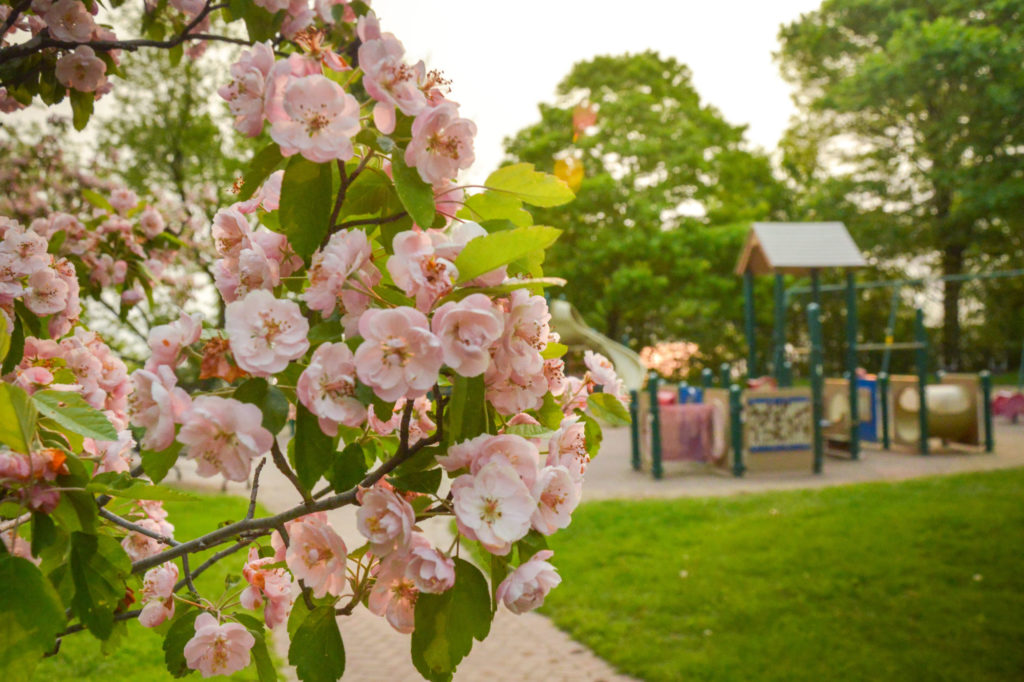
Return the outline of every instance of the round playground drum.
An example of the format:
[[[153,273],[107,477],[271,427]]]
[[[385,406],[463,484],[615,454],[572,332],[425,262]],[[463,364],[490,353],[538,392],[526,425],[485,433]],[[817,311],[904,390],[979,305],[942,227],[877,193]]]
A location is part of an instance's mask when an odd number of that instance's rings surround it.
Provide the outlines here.
[[[960,441],[967,437],[975,425],[976,417],[970,397],[962,385],[929,385],[925,387],[928,412],[929,436],[954,441]],[[919,417],[920,403],[917,388],[913,386],[905,386],[896,394],[894,422],[897,439],[911,443],[920,437]]]

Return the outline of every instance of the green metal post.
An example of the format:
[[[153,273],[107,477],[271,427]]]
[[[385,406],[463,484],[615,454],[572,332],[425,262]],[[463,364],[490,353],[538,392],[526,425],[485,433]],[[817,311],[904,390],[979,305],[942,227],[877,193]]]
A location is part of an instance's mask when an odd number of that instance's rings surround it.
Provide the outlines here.
[[[713,371],[709,368],[703,369],[701,374],[702,386],[704,388],[713,388]]]
[[[774,284],[774,300],[773,353],[773,372],[776,379],[781,383],[785,353],[786,297],[783,274],[776,274]]]
[[[980,374],[983,403],[983,410],[985,445],[985,452],[992,453],[994,449],[993,419],[991,402],[992,392],[992,380],[991,373],[985,369]]]
[[[823,363],[822,335],[819,305],[811,303],[807,308],[811,347],[810,352],[810,377],[812,393],[813,449],[814,462],[813,467],[814,473],[819,474],[823,471],[824,451],[822,424],[824,412],[823,379]]]
[[[850,444],[850,453],[853,460],[859,459],[860,449],[860,425],[858,400],[859,394],[857,383],[857,360],[858,300],[853,270],[848,268],[846,273],[847,293],[847,368],[850,376],[849,383],[849,401],[851,421]]]
[[[748,378],[754,378],[759,376],[756,365],[755,315],[754,310],[754,282],[753,273],[748,269],[743,276],[745,330],[748,348],[747,368]]]
[[[915,341],[919,344],[915,351],[916,366],[918,377],[918,388],[919,406],[920,454],[929,455],[929,447],[928,412],[926,400],[926,391],[928,375],[928,359],[927,336],[924,324],[924,314],[922,309],[918,308],[915,313]]]
[[[893,291],[890,307],[889,316],[885,330],[885,337],[884,341],[886,345],[892,344],[894,340],[894,331],[900,294],[900,290],[897,286]],[[882,366],[880,372],[888,374],[890,369],[892,352],[892,348],[886,348],[883,354]]]
[[[731,367],[729,363],[723,362],[720,366],[719,371],[721,384],[723,388],[729,387],[732,382],[731,371]]]
[[[630,395],[631,401],[629,406],[631,419],[631,460],[632,468],[638,472],[641,468],[640,440],[639,407],[639,392],[634,389],[630,389]]]
[[[878,375],[878,393],[880,401],[880,417],[882,424],[882,446],[884,450],[889,451],[891,444],[889,426],[889,375],[883,372]]]
[[[743,458],[742,408],[741,389],[738,385],[732,384],[729,388],[730,420],[730,427],[733,452],[733,475],[740,478],[746,470]]]
[[[793,382],[792,369],[792,362],[786,360],[783,364],[783,369],[782,378],[779,382],[780,387],[791,387]]]
[[[810,268],[811,286],[811,301],[821,307],[821,296],[820,273],[818,268]]]
[[[659,379],[657,374],[652,372],[648,378],[648,389],[650,400],[651,424],[651,440],[652,474],[655,479],[661,479],[663,474],[662,465],[662,448],[660,428],[660,408],[658,402],[658,389]]]

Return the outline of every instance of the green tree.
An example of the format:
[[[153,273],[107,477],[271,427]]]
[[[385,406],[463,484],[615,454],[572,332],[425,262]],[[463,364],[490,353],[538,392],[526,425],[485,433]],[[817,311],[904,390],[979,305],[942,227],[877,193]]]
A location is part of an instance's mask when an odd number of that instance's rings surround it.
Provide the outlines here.
[[[545,270],[571,281],[564,292],[594,327],[616,340],[627,335],[634,346],[681,338],[698,343],[707,359],[740,355],[743,345],[740,281],[732,272],[749,220],[783,218],[788,194],[773,176],[768,157],[744,143],[744,127],[730,125],[713,106],[702,103],[685,65],[650,51],[641,54],[599,57],[577,64],[559,85],[556,105],[540,105],[541,120],[504,142],[510,160],[530,162],[547,171],[559,160],[569,156],[582,162],[584,174],[575,202],[557,212],[537,211],[537,222],[549,222],[566,231],[549,254]],[[580,105],[596,112],[596,121],[584,130],[573,124],[573,112]],[[764,325],[770,324],[770,311],[765,310]]]
[[[1008,259],[1019,263],[1023,254],[1018,236],[1024,226],[1020,209],[1024,201],[1024,106],[1024,2],[1013,0],[826,0],[821,8],[782,28],[780,59],[784,75],[797,85],[801,116],[783,142],[785,170],[801,189],[804,214],[846,220],[863,246],[880,259],[903,264],[912,259],[923,260],[945,276],[992,268],[1005,256],[1007,247],[1018,249]],[[942,360],[950,368],[961,367],[961,282],[948,282],[943,291]]]

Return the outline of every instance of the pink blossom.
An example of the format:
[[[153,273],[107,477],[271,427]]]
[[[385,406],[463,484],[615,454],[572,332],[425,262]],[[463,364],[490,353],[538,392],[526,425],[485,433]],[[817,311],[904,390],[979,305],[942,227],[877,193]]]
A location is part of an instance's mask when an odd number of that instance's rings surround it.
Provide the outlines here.
[[[551,535],[557,530],[569,526],[571,514],[579,503],[580,491],[569,470],[562,466],[548,466],[541,470],[531,492],[538,502],[537,508],[532,517],[532,528],[545,535]]]
[[[284,171],[278,170],[271,174],[253,195],[248,200],[234,204],[232,208],[244,214],[255,212],[260,207],[265,211],[276,211],[279,207],[281,187],[283,179]]]
[[[143,449],[157,451],[163,450],[170,446],[174,440],[176,423],[181,423],[190,405],[190,398],[184,390],[177,387],[177,380],[171,368],[165,365],[155,367],[155,371],[137,370],[130,375],[135,391],[131,394],[128,407],[132,424],[146,430],[140,444]]]
[[[173,596],[174,587],[179,577],[178,567],[173,562],[166,562],[147,571],[143,579],[142,600],[144,605],[139,616],[140,623],[145,627],[156,627],[174,616],[175,602]]]
[[[284,92],[283,108],[287,116],[286,120],[272,121],[271,138],[280,145],[282,154],[287,157],[299,152],[310,161],[322,163],[337,159],[345,161],[353,156],[354,149],[350,138],[359,132],[359,105],[356,99],[345,91],[336,83],[321,75],[311,75],[295,79],[287,85]]]
[[[534,609],[542,605],[547,594],[562,581],[554,567],[547,560],[553,556],[553,550],[542,550],[533,555],[529,560],[523,563],[500,584],[496,593],[496,598],[504,603],[507,608],[514,613],[521,614]]]
[[[264,117],[264,101],[266,90],[266,80],[275,62],[273,50],[268,40],[266,43],[255,43],[250,50],[243,51],[239,60],[231,65],[232,82],[218,89],[218,94],[228,102],[230,112],[235,118],[234,126],[239,132],[250,137],[258,135],[262,129]]]
[[[318,418],[320,427],[326,435],[335,436],[340,423],[354,428],[360,426],[366,418],[366,407],[354,397],[356,386],[356,369],[353,355],[346,343],[323,343],[315,351],[309,365],[299,377],[296,389],[299,400]]]
[[[537,503],[515,469],[508,463],[501,461],[493,461],[481,468],[477,473],[460,476],[453,481],[452,488],[456,518],[460,532],[468,538],[478,540],[489,552],[499,555],[507,555],[512,544],[526,535],[530,528],[532,515]]]
[[[547,381],[549,391],[556,397],[561,396],[565,390],[566,384],[566,377],[564,372],[565,366],[564,360],[560,358],[550,358],[544,360],[543,373]]]
[[[433,403],[424,395],[416,398],[413,402],[413,410],[409,424],[409,444],[413,445],[433,432],[436,425],[429,415]],[[367,408],[368,419],[370,427],[379,435],[389,435],[399,428],[407,401],[407,398],[400,398],[393,406],[392,415],[387,421],[383,421],[378,418],[372,405]]]
[[[573,414],[578,410],[585,410],[587,407],[587,398],[589,394],[588,385],[583,383],[579,378],[570,376],[565,379],[565,389],[560,397],[560,401],[563,413],[568,416]]]
[[[307,586],[311,588],[315,597],[320,598],[328,594],[339,596],[344,589],[346,582],[347,547],[327,520],[326,514],[321,511],[301,517],[285,525],[291,538],[285,554],[285,560],[296,579],[304,581]]]
[[[376,579],[367,603],[368,610],[377,615],[384,616],[390,625],[399,632],[408,634],[413,631],[415,623],[414,615],[416,602],[419,594],[412,579],[406,577],[406,562],[409,556],[405,553],[392,553],[379,564],[375,575]]]
[[[250,660],[250,652],[255,643],[255,637],[242,625],[235,622],[219,624],[217,619],[209,612],[203,612],[195,620],[195,634],[186,644],[183,651],[187,665],[191,669],[200,671],[204,678],[216,675],[229,675],[248,667]]]
[[[357,350],[355,356],[359,380],[373,388],[378,397],[386,401],[394,401],[401,397],[414,398],[428,391],[436,381],[443,361],[443,353],[440,342],[430,331],[427,318],[420,312],[407,306],[387,310],[370,309],[363,314],[359,322],[359,331],[364,340]]]
[[[589,371],[590,377],[595,384],[603,387],[604,391],[622,399],[625,398],[626,393],[621,381],[616,373],[613,365],[604,355],[588,350],[584,352],[584,362]]]
[[[458,117],[458,104],[445,100],[433,107],[426,109],[415,118],[412,128],[412,138],[405,152],[405,160],[408,165],[416,167],[422,179],[429,184],[437,184],[455,177],[460,169],[468,168],[474,162],[473,138],[476,134],[476,125],[471,121]]]
[[[433,332],[440,338],[446,364],[461,375],[471,377],[483,374],[490,363],[489,347],[502,336],[503,319],[485,294],[472,294],[461,301],[445,303],[435,311],[432,323]]]
[[[96,57],[93,49],[86,45],[80,45],[71,53],[66,54],[59,59],[56,66],[55,73],[58,80],[64,86],[83,92],[94,92],[102,88],[106,83],[106,65],[100,58]]]
[[[33,557],[31,553],[31,544],[11,529],[6,531],[0,531],[0,541],[2,541],[8,552],[14,556],[29,560],[37,566],[41,563],[41,559]]]
[[[411,67],[404,63],[404,48],[401,42],[391,34],[384,34],[379,38],[361,43],[358,52],[359,65],[364,71],[363,83],[367,92],[377,103],[373,111],[375,125],[382,133],[389,134],[394,131],[396,121],[395,108],[399,108],[404,114],[414,116],[420,113],[427,105],[426,97],[420,89],[419,82],[423,79],[425,70],[422,62]]]
[[[109,472],[129,472],[133,449],[135,442],[130,431],[123,430],[118,432],[118,439],[114,441],[96,441],[91,438],[84,438],[83,443],[83,450],[93,455],[99,459],[93,474]]]
[[[417,310],[427,313],[438,299],[451,291],[458,278],[458,271],[453,262],[436,254],[431,236],[421,231],[411,230],[398,233],[393,240],[394,255],[387,261],[387,268],[394,281],[407,295],[415,297]]]
[[[52,315],[63,311],[67,305],[69,290],[68,284],[58,276],[55,271],[47,267],[37,270],[28,279],[24,302],[30,311],[40,316]]]
[[[409,544],[415,522],[415,513],[410,504],[392,490],[376,485],[363,493],[360,507],[356,514],[358,530],[370,541],[371,551],[376,555],[382,557],[396,550],[404,549]]]
[[[216,251],[221,257],[237,259],[242,249],[248,245],[252,229],[245,216],[234,208],[219,209],[213,218],[212,235]]]
[[[502,355],[512,371],[520,375],[534,375],[543,371],[543,359],[539,353],[547,347],[550,331],[549,322],[551,317],[546,301],[542,296],[531,295],[526,289],[518,289],[512,292],[508,300],[508,313],[505,323],[505,334],[502,340]]]
[[[307,336],[309,329],[308,322],[295,302],[276,298],[268,291],[260,289],[248,293],[244,298],[227,304],[225,315],[225,329],[228,334],[231,348],[238,366],[256,376],[268,376],[284,370],[290,362],[303,356],[309,347]]]
[[[491,435],[479,443],[479,450],[472,458],[470,465],[470,473],[477,474],[484,466],[493,461],[505,462],[513,467],[528,488],[532,488],[537,478],[540,462],[540,457],[537,447],[530,441],[520,436],[512,434]]]
[[[134,191],[126,188],[119,188],[112,191],[110,198],[110,203],[112,207],[122,215],[126,213],[137,206],[138,202],[138,197]]]
[[[163,232],[165,225],[163,217],[159,211],[154,206],[147,206],[143,211],[139,217],[139,221],[140,227],[147,238],[152,239]]]
[[[380,282],[381,274],[372,262],[372,248],[365,233],[360,230],[350,230],[335,233],[324,247],[314,254],[309,272],[310,285],[303,293],[303,298],[312,310],[317,310],[327,317],[339,306],[344,316],[355,318],[351,321],[357,324],[358,317],[369,306],[369,291]],[[348,334],[349,325],[345,325]]]
[[[156,555],[164,549],[164,545],[158,540],[145,534],[135,531],[130,531],[122,541],[122,546],[133,562]],[[136,525],[157,534],[163,534],[163,529],[158,522],[148,518],[136,521]]]
[[[300,32],[311,24],[315,16],[313,11],[309,5],[309,0],[290,0],[287,9],[287,13],[284,21],[281,27],[281,32],[286,38],[295,39]]]
[[[586,467],[590,460],[586,447],[585,432],[585,425],[576,417],[568,417],[562,421],[559,431],[550,440],[549,444],[547,462],[548,466],[560,466],[565,468],[576,486],[578,495],[582,490],[583,478]]]
[[[252,459],[270,451],[274,436],[261,425],[262,415],[258,407],[231,398],[203,395],[196,398],[183,418],[183,425],[176,439],[184,445],[183,453],[198,463],[197,474],[208,477],[220,472],[227,480],[247,481]]]
[[[543,403],[543,397],[548,391],[547,379],[543,373],[524,375],[517,374],[508,369],[507,356],[495,355],[485,375],[486,397],[501,414],[509,415],[532,409],[539,409]]]
[[[76,0],[58,0],[45,11],[43,19],[49,30],[51,37],[57,40],[72,42],[85,42],[90,39],[96,26],[92,16],[83,3]]]
[[[440,455],[436,457],[437,462],[449,473],[464,469],[468,470],[479,455],[483,445],[491,436],[487,434],[482,434],[471,439],[449,446],[445,455]]]
[[[191,315],[181,312],[178,320],[151,328],[148,338],[148,342],[152,355],[146,363],[146,368],[152,372],[156,366],[167,365],[173,368],[179,363],[182,350],[188,346],[198,341],[202,330],[202,323],[200,315]]]
[[[412,581],[417,590],[423,593],[439,593],[449,590],[455,583],[455,565],[453,560],[429,544],[422,536],[416,535],[411,547],[410,554],[405,573],[406,578]]]
[[[247,561],[242,570],[243,576],[249,585],[240,596],[242,607],[249,609],[258,609],[266,599],[267,603],[264,612],[264,618],[268,627],[272,628],[281,623],[286,621],[293,602],[292,593],[292,580],[290,575],[284,568],[263,568],[268,564],[278,562],[274,557],[260,558],[257,547],[250,547]]]

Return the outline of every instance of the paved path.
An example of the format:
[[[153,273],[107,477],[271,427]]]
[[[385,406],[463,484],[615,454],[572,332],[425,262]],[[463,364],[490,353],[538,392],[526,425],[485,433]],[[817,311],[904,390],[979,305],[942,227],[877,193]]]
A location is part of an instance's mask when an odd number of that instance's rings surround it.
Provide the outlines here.
[[[633,472],[629,465],[629,429],[608,430],[602,454],[588,468],[585,499],[718,496],[777,490],[823,487],[878,480],[899,480],[916,477],[1024,466],[1024,425],[996,424],[996,453],[938,454],[927,457],[889,453],[867,448],[859,462],[827,458],[823,475],[806,472],[749,475],[738,479],[719,471],[681,471],[669,462],[665,479],[655,482],[647,472]],[[460,664],[456,681],[518,682],[524,680],[589,682],[629,680],[538,614],[514,615],[501,608],[486,642],[475,644],[472,653]],[[382,619],[359,607],[351,617],[339,619],[346,650],[347,664],[346,681],[400,681],[421,679],[408,660],[409,636],[397,633]],[[288,482],[268,462],[260,486],[259,501],[274,513],[293,506],[300,500]],[[330,521],[352,547],[362,540],[356,529],[353,507],[329,512]],[[187,461],[181,467],[184,485],[216,490],[221,486],[217,479],[200,479]],[[451,539],[446,521],[424,524],[424,531],[436,545],[446,547]],[[283,660],[287,658],[285,635],[274,638]],[[244,485],[232,484],[227,489],[231,494],[248,495]],[[295,671],[287,670],[293,680]]]

